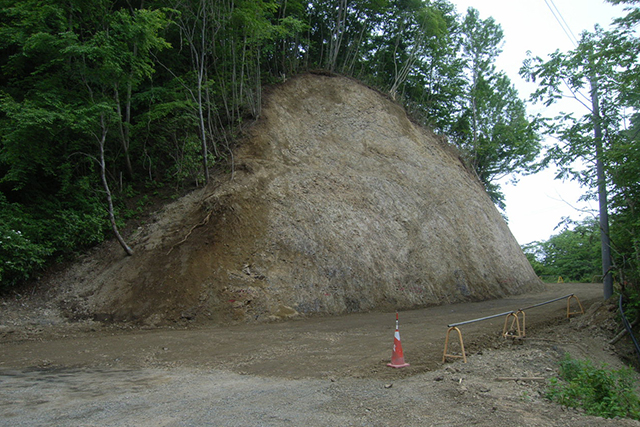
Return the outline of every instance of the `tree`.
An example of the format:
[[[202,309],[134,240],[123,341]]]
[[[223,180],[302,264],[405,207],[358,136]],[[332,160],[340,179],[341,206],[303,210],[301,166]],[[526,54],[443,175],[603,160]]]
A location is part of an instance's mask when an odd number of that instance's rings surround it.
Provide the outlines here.
[[[565,229],[559,233],[552,236],[546,241],[540,242],[534,242],[524,246],[523,250],[538,275],[543,276],[563,277],[564,281],[577,281],[590,282],[593,277],[598,275],[600,263],[599,226],[597,219],[589,218],[576,223],[565,222]]]
[[[406,82],[410,75],[415,73],[417,65],[420,59],[425,57],[428,50],[428,40],[442,36],[446,31],[446,25],[444,19],[437,9],[435,9],[428,5],[421,4],[417,10],[402,11],[405,12],[399,16],[399,32],[395,39],[393,57],[393,64],[394,68],[393,81],[389,92],[395,100],[399,88]],[[400,35],[404,33],[410,34],[409,40],[404,38],[405,49],[399,51],[400,41]]]
[[[446,28],[440,31],[437,37],[433,37],[427,40],[427,45],[422,57],[403,86],[402,95],[407,108],[413,116],[419,118],[424,124],[445,135],[452,135],[456,117],[460,116],[464,108],[461,101],[462,91],[466,87],[467,81],[465,73],[465,61],[459,54],[461,47],[461,39],[460,24],[451,4],[446,1],[431,2],[431,7],[437,9],[444,23]]]
[[[63,52],[69,45],[73,31],[79,31],[83,23],[93,13],[75,15],[76,2],[32,1],[4,1],[0,10],[1,54],[3,66],[0,70],[0,190],[15,216],[10,219],[3,217],[1,226],[11,230],[30,243],[22,246],[34,250],[13,252],[13,257],[19,253],[58,258],[74,251],[100,242],[104,235],[104,209],[94,190],[97,181],[92,168],[83,163],[78,163],[71,153],[87,151],[86,139],[73,129],[76,88],[72,81],[69,62],[65,60]],[[18,263],[14,258],[14,265],[41,267],[42,262],[32,262],[33,258]],[[34,273],[25,269],[21,274],[23,278]],[[86,5],[90,10],[99,6],[96,2]]]
[[[362,1],[346,0],[315,0],[308,5],[307,11],[308,27],[308,44],[305,48],[307,66],[313,68],[319,67],[329,70],[356,76],[365,79],[371,75],[371,71],[365,64],[372,50],[376,49],[375,36],[385,32],[384,27],[391,14],[391,10],[397,11],[393,1],[387,0],[366,0]]]
[[[263,72],[262,66],[263,56],[268,61],[273,59],[275,48],[279,41],[294,37],[303,27],[299,20],[282,12],[278,18],[278,2],[257,0],[225,1],[214,2],[202,0],[174,0],[173,5],[178,13],[175,19],[179,29],[181,42],[188,48],[189,56],[186,69],[179,64],[170,71],[186,90],[193,105],[198,124],[197,130],[200,141],[202,165],[205,184],[209,182],[209,151],[214,151],[216,159],[222,157],[217,144],[221,140],[227,143],[227,134],[232,133],[245,119],[258,117],[260,113]],[[226,143],[228,154],[233,155]]]
[[[636,286],[635,292],[638,292],[637,286],[640,281],[640,182],[638,178],[640,174],[640,116],[637,112],[630,121],[630,128],[622,133],[622,138],[605,154],[611,183],[610,197],[611,221],[611,238],[613,250],[613,255],[619,270],[619,279],[621,283],[631,287],[634,282]]]
[[[481,100],[484,92],[490,92],[489,80],[495,73],[495,67],[494,63],[501,50],[499,46],[503,39],[503,33],[501,28],[492,18],[482,21],[479,17],[479,12],[473,8],[469,8],[463,22],[462,28],[463,40],[463,49],[467,62],[467,69],[471,75],[471,82],[469,96],[469,106],[471,113],[471,122],[472,142],[473,146],[477,146],[479,142],[480,124],[479,111],[482,106],[478,105]]]
[[[77,78],[78,87],[84,95],[85,108],[78,108],[79,114],[74,121],[74,127],[81,133],[92,136],[98,144],[100,175],[108,205],[108,212],[112,230],[118,241],[128,255],[133,255],[133,251],[126,243],[120,233],[117,226],[111,192],[106,175],[105,146],[113,117],[119,122],[127,169],[131,168],[128,149],[128,131],[124,132],[123,127],[128,130],[131,114],[127,113],[123,125],[119,91],[119,86],[125,85],[128,92],[143,80],[149,78],[154,71],[154,65],[151,59],[151,52],[169,47],[164,39],[157,34],[168,22],[161,11],[136,10],[131,14],[123,9],[111,14],[105,23],[105,27],[83,41],[74,35],[70,37],[71,43],[62,51],[73,66],[73,76]],[[130,99],[130,92],[126,97]]]
[[[161,11],[136,10],[109,10],[109,2],[59,4],[52,2],[43,8],[49,12],[44,20],[34,19],[32,9],[41,6],[25,0],[7,11],[8,22],[21,35],[14,39],[15,54],[10,57],[14,70],[19,70],[24,77],[21,87],[9,84],[2,98],[1,106],[6,115],[1,162],[9,166],[2,181],[14,189],[41,186],[38,175],[43,173],[50,178],[52,194],[60,194],[61,188],[72,187],[73,174],[67,171],[73,167],[71,158],[79,154],[97,159],[100,172],[100,181],[106,193],[108,212],[114,233],[127,253],[132,253],[117,230],[111,191],[108,185],[105,146],[116,134],[113,129],[119,127],[126,167],[130,169],[128,129],[131,118],[129,107],[123,117],[119,87],[126,87],[128,92],[150,77],[154,70],[150,51],[169,47],[157,33],[168,23]],[[84,20],[91,20],[99,25],[83,26]],[[21,63],[32,63],[26,70],[19,68]],[[28,147],[34,151],[25,157],[25,149]],[[32,162],[38,156],[42,161],[37,165]],[[26,26],[24,17],[31,18]],[[51,195],[38,196],[45,199]]]
[[[565,90],[585,108],[585,115],[576,118],[571,114],[563,113],[552,121],[548,120],[547,133],[556,137],[558,142],[548,150],[547,162],[554,162],[560,171],[558,176],[576,179],[589,188],[596,189],[598,197],[602,252],[602,269],[605,300],[613,294],[611,248],[609,231],[608,180],[605,164],[608,152],[619,143],[625,121],[625,101],[626,91],[623,78],[625,69],[635,65],[638,53],[637,44],[627,31],[605,31],[597,26],[594,33],[585,32],[576,49],[567,53],[554,52],[546,62],[539,58],[528,58],[520,73],[530,80],[538,83],[539,89],[531,95],[533,99],[549,105],[564,96]],[[584,165],[583,169],[576,169],[576,165]],[[583,90],[588,90],[588,95],[584,94]]]
[[[629,119],[620,133],[615,145],[611,146],[606,154],[606,163],[611,181],[610,201],[611,211],[611,236],[614,248],[613,255],[619,268],[621,284],[627,289],[638,295],[640,283],[640,212],[638,208],[640,201],[640,191],[638,180],[640,173],[640,97],[640,41],[633,31],[640,20],[639,0],[607,0],[614,4],[626,4],[627,15],[614,20],[618,31],[614,33],[614,37],[609,38],[605,48],[601,54],[619,62],[617,78],[620,82],[618,102],[629,110]]]
[[[492,199],[499,207],[504,208],[504,198],[496,181],[515,172],[531,172],[536,170],[535,160],[541,149],[537,121],[528,119],[524,103],[506,75],[496,71],[495,61],[500,51],[499,45],[504,37],[501,28],[492,18],[481,20],[477,10],[469,7],[461,28],[463,54],[468,82],[461,95],[463,106],[461,114],[451,129],[453,141],[462,151],[467,161],[483,183]]]
[[[224,1],[217,5],[219,10],[215,10],[216,3],[201,0],[195,1],[187,0],[175,2],[173,6],[180,12],[176,20],[189,49],[192,69],[196,82],[195,93],[188,87],[191,97],[197,108],[198,132],[200,138],[202,169],[205,185],[209,183],[209,153],[205,116],[206,104],[204,93],[208,78],[209,58],[212,52],[211,44],[216,42],[216,37],[225,17],[221,12]]]
[[[113,58],[109,58],[109,62],[115,60],[114,66],[116,70],[113,74],[113,94],[117,115],[117,125],[122,146],[126,169],[129,177],[133,178],[134,172],[130,157],[132,118],[132,99],[133,93],[143,81],[151,77],[154,71],[155,65],[151,54],[171,46],[159,34],[169,23],[164,13],[159,10],[134,9],[130,10],[120,9],[113,14],[113,18],[109,24],[109,49],[117,55]]]

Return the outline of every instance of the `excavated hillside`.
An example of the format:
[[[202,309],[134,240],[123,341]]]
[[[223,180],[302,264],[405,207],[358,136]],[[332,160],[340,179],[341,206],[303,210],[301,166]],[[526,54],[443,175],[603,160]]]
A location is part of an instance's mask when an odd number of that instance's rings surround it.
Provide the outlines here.
[[[262,321],[299,315],[334,314],[375,309],[388,310],[503,297],[537,289],[540,283],[504,221],[476,178],[466,169],[454,151],[429,132],[412,123],[400,106],[373,90],[348,78],[309,74],[301,76],[268,90],[261,119],[253,126],[235,154],[235,173],[218,177],[214,183],[170,205],[129,239],[136,255],[127,258],[112,244],[97,250],[101,256],[90,257],[58,279],[65,291],[61,305],[70,316],[109,320],[129,320],[151,325],[177,321]]]

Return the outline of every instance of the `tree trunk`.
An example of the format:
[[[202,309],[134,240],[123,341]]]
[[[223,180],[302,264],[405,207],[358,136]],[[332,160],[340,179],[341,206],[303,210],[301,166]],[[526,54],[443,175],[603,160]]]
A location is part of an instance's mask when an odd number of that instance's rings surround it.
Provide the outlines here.
[[[104,115],[101,115],[101,122],[102,132],[101,136],[98,140],[100,155],[99,159],[101,178],[103,186],[107,196],[108,208],[109,217],[113,232],[118,241],[127,254],[127,255],[132,256],[133,252],[131,248],[125,242],[118,229],[115,218],[112,196],[106,177],[106,168],[104,151],[105,139],[106,141],[107,128],[105,122]]]
[[[197,91],[198,113],[200,135],[201,139],[202,161],[204,177],[205,181],[205,185],[209,184],[210,176],[209,177],[208,158],[208,153],[205,124],[203,108],[202,85],[202,81],[203,77],[201,74],[198,76]]]
[[[121,101],[117,84],[115,85],[114,90],[117,112],[120,118],[119,123],[119,128],[123,151],[125,159],[125,163],[127,174],[130,179],[133,179],[133,170],[130,158],[129,150],[130,144],[130,134],[129,130],[130,126],[131,110],[131,95],[132,91],[131,84],[129,81],[127,89],[127,96],[124,117],[122,112]]]
[[[202,15],[202,24],[200,46],[200,52],[194,52],[194,56],[200,60],[197,63],[198,67],[197,72],[197,92],[198,114],[200,135],[201,139],[202,161],[205,186],[208,185],[210,180],[208,162],[208,151],[204,116],[203,99],[202,93],[203,89],[203,80],[205,76],[206,60],[206,45],[207,11],[205,5],[201,1]]]
[[[613,295],[613,279],[611,273],[612,264],[611,259],[611,251],[609,230],[607,192],[603,160],[603,146],[597,81],[592,77],[591,82],[591,94],[595,144],[596,154],[596,167],[598,186],[599,214],[599,221],[601,237],[602,270],[603,274],[603,292],[605,301]]]
[[[330,49],[327,68],[333,72],[337,65],[337,60],[341,44],[344,34],[344,29],[346,25],[347,9],[347,0],[340,0],[338,6],[336,13],[336,19],[335,26],[332,32],[330,42]]]

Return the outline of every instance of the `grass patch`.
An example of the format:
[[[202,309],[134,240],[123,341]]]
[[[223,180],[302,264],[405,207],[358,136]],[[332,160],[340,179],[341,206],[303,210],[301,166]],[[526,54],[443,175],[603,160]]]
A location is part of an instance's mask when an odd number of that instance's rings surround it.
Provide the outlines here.
[[[551,400],[565,406],[576,408],[583,408],[587,414],[608,418],[622,417],[640,420],[640,400],[636,393],[636,383],[635,372],[630,368],[625,368],[618,370],[607,370],[605,364],[598,368],[589,360],[577,360],[566,355],[559,363],[559,378],[551,379],[546,395]]]

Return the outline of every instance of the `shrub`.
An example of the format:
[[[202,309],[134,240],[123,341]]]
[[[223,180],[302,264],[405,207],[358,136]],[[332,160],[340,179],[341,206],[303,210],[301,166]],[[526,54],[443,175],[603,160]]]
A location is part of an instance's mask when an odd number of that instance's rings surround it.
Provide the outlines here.
[[[43,266],[47,258],[51,253],[50,249],[31,241],[18,230],[13,230],[0,226],[0,291],[14,285],[19,282],[28,279],[34,271]]]
[[[640,401],[635,392],[635,380],[634,371],[630,368],[625,368],[618,370],[607,370],[605,365],[596,368],[591,361],[587,360],[582,361],[573,359],[567,354],[560,363],[559,378],[551,379],[547,394],[547,398],[562,405],[577,408],[583,408],[587,414],[599,416],[606,418],[622,417],[627,418],[640,419]]]

